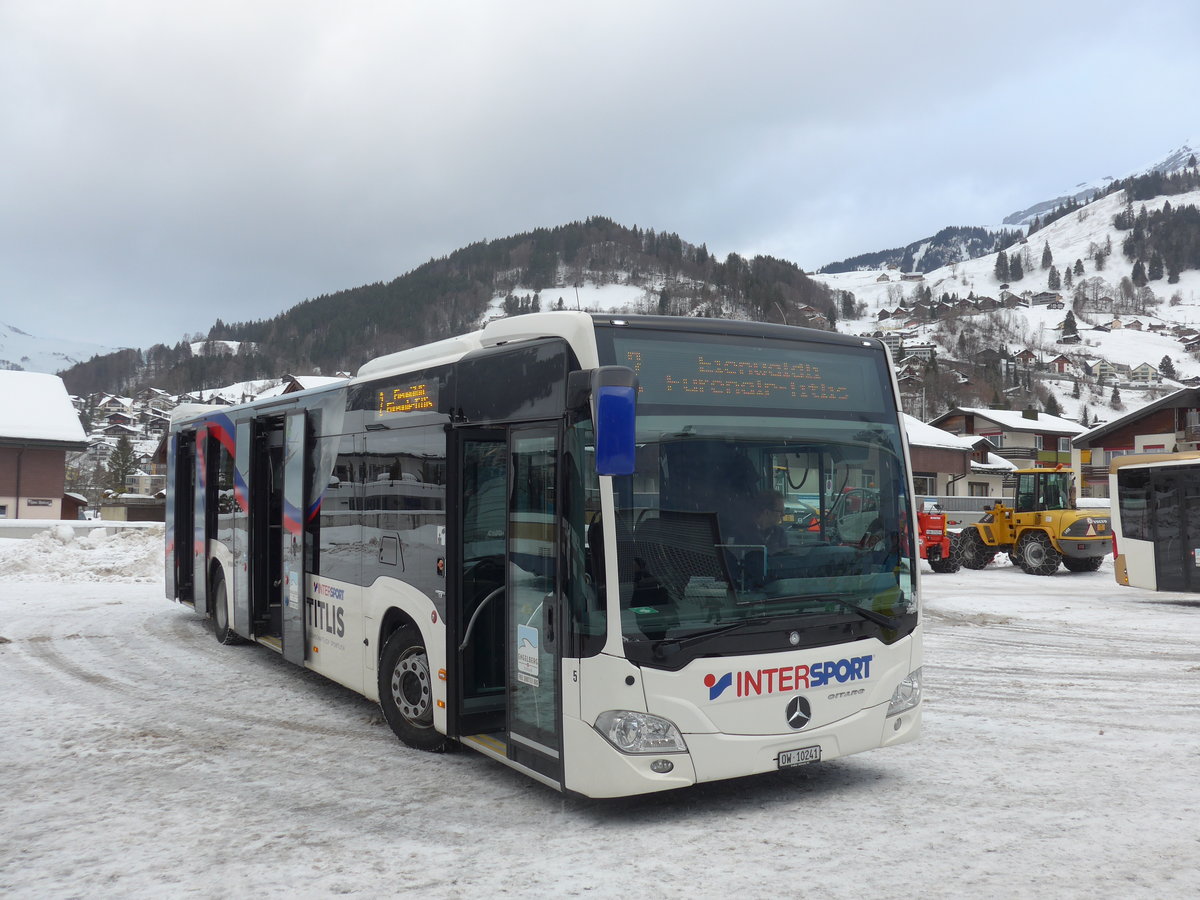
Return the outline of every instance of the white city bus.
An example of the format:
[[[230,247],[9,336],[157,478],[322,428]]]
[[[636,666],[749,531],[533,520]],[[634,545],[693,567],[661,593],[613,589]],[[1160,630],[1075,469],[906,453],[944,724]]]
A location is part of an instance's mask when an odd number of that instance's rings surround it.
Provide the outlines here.
[[[1200,452],[1188,452],[1129,455],[1112,459],[1109,476],[1115,563],[1113,572],[1118,583],[1158,591],[1200,592]]]
[[[785,768],[909,741],[920,732],[922,650],[911,482],[894,378],[882,343],[831,333],[757,323],[557,312],[500,319],[478,332],[372,360],[348,382],[231,408],[184,411],[173,420],[169,448],[167,595],[210,617],[220,642],[255,641],[380,703],[387,721],[405,744],[432,751],[458,741],[557,789],[595,797],[630,795]]]

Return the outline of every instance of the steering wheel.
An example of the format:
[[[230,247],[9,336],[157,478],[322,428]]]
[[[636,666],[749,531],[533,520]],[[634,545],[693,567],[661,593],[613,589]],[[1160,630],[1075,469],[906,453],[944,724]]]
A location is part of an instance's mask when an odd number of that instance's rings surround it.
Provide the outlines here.
[[[865,552],[877,550],[884,541],[885,537],[884,529],[881,520],[875,518],[864,532],[859,541],[859,549]]]

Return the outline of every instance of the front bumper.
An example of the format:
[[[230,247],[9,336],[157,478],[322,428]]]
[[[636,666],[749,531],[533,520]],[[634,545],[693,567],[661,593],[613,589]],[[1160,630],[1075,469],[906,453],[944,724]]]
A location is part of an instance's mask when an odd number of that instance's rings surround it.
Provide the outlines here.
[[[564,719],[564,742],[568,763],[563,784],[567,790],[591,797],[617,797],[677,788],[699,783],[777,771],[780,752],[820,745],[822,761],[912,741],[920,735],[923,703],[899,715],[887,717],[887,702],[858,712],[824,727],[765,735],[735,735],[716,733],[684,733],[687,753],[630,755],[620,753],[585,722],[575,719]],[[675,763],[671,773],[661,774],[651,771],[651,763],[662,757]]]
[[[1112,544],[1111,535],[1107,535],[1102,539],[1081,539],[1059,538],[1059,551],[1065,557],[1077,559],[1087,559],[1105,556],[1112,553]]]

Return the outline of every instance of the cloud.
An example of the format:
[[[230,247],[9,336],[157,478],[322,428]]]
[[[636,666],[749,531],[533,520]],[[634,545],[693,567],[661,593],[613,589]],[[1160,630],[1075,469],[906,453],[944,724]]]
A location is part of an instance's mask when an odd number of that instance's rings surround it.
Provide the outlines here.
[[[570,3],[210,3],[190,9],[144,0],[105,3],[17,0],[0,8],[0,291],[7,317],[28,331],[147,345],[226,321],[270,316],[308,297],[392,277],[471,242],[602,213],[626,224],[672,231],[719,254],[769,252],[810,268],[856,253],[907,243],[949,224],[986,224],[1083,179],[1127,172],[1164,154],[1188,136],[1198,20],[1187,3],[1015,3],[1000,9],[926,0],[900,5],[761,2]]]

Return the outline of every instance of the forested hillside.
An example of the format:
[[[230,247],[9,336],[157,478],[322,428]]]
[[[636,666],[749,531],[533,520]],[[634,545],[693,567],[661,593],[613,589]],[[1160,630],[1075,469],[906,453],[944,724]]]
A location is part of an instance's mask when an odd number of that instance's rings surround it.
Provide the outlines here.
[[[142,352],[127,350],[90,360],[61,373],[71,393],[81,394],[97,391],[129,392],[150,384],[172,392],[201,389],[239,381],[298,373],[353,371],[367,358],[476,329],[493,299],[510,296],[509,309],[515,312],[530,311],[539,293],[569,294],[572,285],[621,283],[643,286],[646,298],[644,312],[679,315],[732,316],[796,323],[798,309],[810,305],[832,323],[841,311],[834,292],[810,279],[794,263],[763,256],[747,259],[732,253],[720,262],[702,245],[691,245],[672,233],[623,226],[598,216],[585,221],[472,244],[385,283],[370,284],[310,299],[271,319],[236,323],[215,322],[206,337],[211,341],[233,341],[241,344],[237,354],[194,353],[188,342],[158,344]],[[556,301],[538,302],[543,310]]]
[[[941,230],[931,237],[911,243],[904,247],[861,254],[824,266],[819,271],[822,275],[896,267],[899,271],[928,273],[944,266],[980,257],[1007,247],[1022,236],[1022,230],[991,230],[974,226],[951,226]]]

